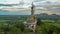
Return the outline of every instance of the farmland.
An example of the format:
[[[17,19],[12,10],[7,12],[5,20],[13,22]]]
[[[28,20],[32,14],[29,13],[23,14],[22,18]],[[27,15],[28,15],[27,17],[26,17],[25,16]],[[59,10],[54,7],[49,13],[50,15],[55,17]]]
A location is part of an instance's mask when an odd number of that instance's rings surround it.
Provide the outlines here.
[[[23,16],[0,16],[1,19],[0,19],[0,34],[27,34],[30,33],[30,30],[28,28],[26,29],[26,27],[24,26],[23,22],[27,20],[27,16],[24,16],[24,17]],[[39,23],[40,25],[38,25],[36,26],[36,32],[37,34],[60,34],[60,19],[57,19],[55,20],[55,19],[45,19],[46,17],[44,19],[40,19],[41,17],[39,18],[40,20],[39,20]],[[52,18],[51,16],[50,18]],[[37,19],[38,20],[38,18]],[[42,17],[43,18],[43,17]],[[41,21],[41,22],[40,22]],[[17,23],[17,24],[16,24]]]

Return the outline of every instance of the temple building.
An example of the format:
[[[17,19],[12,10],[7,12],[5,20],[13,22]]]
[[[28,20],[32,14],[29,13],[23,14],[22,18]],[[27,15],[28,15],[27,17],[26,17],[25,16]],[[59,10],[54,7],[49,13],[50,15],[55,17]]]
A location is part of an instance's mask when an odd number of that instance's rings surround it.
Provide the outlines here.
[[[28,18],[30,19],[27,19],[24,23],[26,26],[27,27],[34,32],[35,32],[36,24],[37,23],[36,16],[34,14],[34,4],[32,2],[31,13],[31,14]]]

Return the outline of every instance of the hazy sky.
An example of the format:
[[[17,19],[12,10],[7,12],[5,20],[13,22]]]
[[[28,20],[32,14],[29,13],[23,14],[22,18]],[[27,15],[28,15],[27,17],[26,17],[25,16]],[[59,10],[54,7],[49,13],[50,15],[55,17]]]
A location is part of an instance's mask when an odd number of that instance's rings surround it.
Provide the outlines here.
[[[12,13],[16,14],[16,13],[12,11],[19,11],[17,13],[22,10],[24,11],[25,9],[26,11],[30,9],[32,1],[33,2],[34,2],[35,7],[36,5],[35,9],[38,10],[46,10],[53,11],[57,11],[57,13],[60,12],[60,0],[0,0],[0,4],[3,4],[1,5],[0,6],[0,10],[4,10],[11,11],[11,14],[14,14]],[[37,11],[37,13],[38,13],[38,12]]]
[[[59,2],[60,0],[0,0],[0,3],[9,4],[15,4],[21,2],[19,1],[28,2],[37,1],[35,2],[46,1],[57,2]]]

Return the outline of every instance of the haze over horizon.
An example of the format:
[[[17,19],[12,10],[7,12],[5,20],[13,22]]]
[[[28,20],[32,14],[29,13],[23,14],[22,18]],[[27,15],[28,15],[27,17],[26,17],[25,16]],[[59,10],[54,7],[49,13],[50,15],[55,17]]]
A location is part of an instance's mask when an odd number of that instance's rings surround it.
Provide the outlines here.
[[[30,15],[31,8],[30,10],[31,6],[31,3],[34,2],[35,8],[35,14],[45,13],[50,14],[59,14],[60,16],[60,0],[0,0],[0,15]],[[41,10],[42,10],[42,11],[41,12]],[[44,10],[45,10],[45,11],[44,12]]]

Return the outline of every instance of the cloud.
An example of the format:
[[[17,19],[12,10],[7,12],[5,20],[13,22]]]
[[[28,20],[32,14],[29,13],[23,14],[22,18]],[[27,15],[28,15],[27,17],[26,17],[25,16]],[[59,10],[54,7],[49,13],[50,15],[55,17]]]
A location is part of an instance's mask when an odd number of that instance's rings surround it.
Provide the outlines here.
[[[20,9],[28,10],[28,8],[31,8],[31,3],[32,3],[32,1],[33,1],[35,6],[37,7],[36,9],[42,9],[42,10],[58,10],[58,7],[60,8],[60,2],[59,2],[60,0],[6,0],[5,2],[2,2],[2,4],[5,4],[6,5],[5,7],[4,6],[1,6],[0,10],[2,8],[3,9],[4,8],[5,10],[9,8],[10,11],[13,8],[15,10],[17,9],[18,10],[19,7],[19,11]],[[53,8],[53,7],[57,7],[57,8]],[[8,5],[9,7],[7,7]],[[0,2],[1,3],[1,2]],[[16,5],[15,5],[16,4]]]
[[[22,0],[6,0],[2,2],[0,0],[0,3],[5,4],[16,4],[20,2]]]

